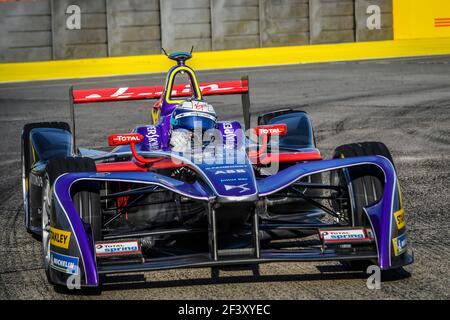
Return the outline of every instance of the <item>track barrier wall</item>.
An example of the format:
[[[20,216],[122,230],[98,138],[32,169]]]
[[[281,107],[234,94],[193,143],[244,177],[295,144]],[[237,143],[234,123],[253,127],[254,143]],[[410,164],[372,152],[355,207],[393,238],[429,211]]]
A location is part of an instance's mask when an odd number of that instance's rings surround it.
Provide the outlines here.
[[[168,51],[189,50],[194,44],[196,54],[189,64],[200,70],[335,61],[450,54],[450,0],[420,1],[416,0],[226,0],[38,0],[31,2],[0,2],[0,63],[0,82],[22,81],[165,72],[170,65],[170,61],[160,54],[162,47]]]
[[[167,51],[190,50],[193,45],[196,52],[203,51],[256,48],[282,46],[392,39],[392,0],[121,0],[36,0],[34,1],[0,2],[0,62],[16,62],[89,58],[158,54],[163,47]],[[381,21],[379,29],[375,24],[367,26],[367,22],[372,16]],[[367,11],[370,6],[376,6],[375,11]]]

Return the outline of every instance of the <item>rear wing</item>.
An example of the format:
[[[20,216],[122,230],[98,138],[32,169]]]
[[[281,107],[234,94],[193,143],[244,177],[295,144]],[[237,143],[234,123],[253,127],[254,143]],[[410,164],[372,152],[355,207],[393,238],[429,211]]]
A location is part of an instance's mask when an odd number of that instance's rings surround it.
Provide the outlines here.
[[[73,90],[72,95],[74,104],[88,103],[121,101],[128,100],[160,99],[165,86],[143,86],[141,87],[132,87],[110,88],[97,89]],[[200,89],[203,96],[214,95],[248,94],[248,78],[245,77],[240,80],[232,81],[199,83]],[[171,97],[187,97],[191,96],[192,92],[190,85],[179,84],[173,86]]]
[[[110,102],[134,100],[142,100],[159,99],[162,95],[165,86],[142,86],[140,87],[104,88],[98,89],[86,89],[74,90],[72,86],[69,91],[71,120],[72,124],[73,145],[76,149],[75,136],[75,105],[80,104],[104,102]],[[217,82],[207,82],[199,84],[200,89],[203,96],[220,95],[233,95],[240,94],[242,103],[243,110],[244,124],[246,129],[250,129],[250,109],[249,86],[249,80],[248,76],[244,76],[240,80]],[[189,84],[180,84],[172,86],[172,97],[188,97],[192,95],[192,91]]]

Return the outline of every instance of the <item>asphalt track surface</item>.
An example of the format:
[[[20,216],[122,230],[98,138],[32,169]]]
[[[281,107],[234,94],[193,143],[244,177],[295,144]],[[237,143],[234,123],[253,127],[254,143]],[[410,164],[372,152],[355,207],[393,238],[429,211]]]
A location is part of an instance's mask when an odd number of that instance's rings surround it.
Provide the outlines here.
[[[450,56],[436,57],[318,64],[235,70],[199,72],[200,81],[232,80],[248,73],[251,80],[252,115],[289,106],[308,111],[314,123],[318,147],[327,158],[336,146],[351,142],[376,140],[385,142],[393,154],[398,170],[407,216],[410,248],[414,251],[415,263],[405,268],[408,274],[387,279],[378,290],[369,290],[366,286],[367,274],[347,271],[335,262],[311,263],[276,263],[261,265],[261,276],[254,276],[248,270],[220,272],[220,279],[212,280],[210,269],[185,269],[146,273],[142,275],[123,275],[110,278],[99,296],[67,295],[56,293],[46,280],[41,260],[41,243],[26,232],[23,226],[23,210],[20,177],[20,132],[24,123],[40,121],[68,121],[68,86],[73,85],[79,88],[130,86],[163,83],[164,75],[131,76],[94,79],[20,83],[0,85],[0,175],[0,299],[124,299],[331,299],[450,299],[450,236],[449,206],[450,202]],[[108,133],[128,131],[135,125],[149,122],[149,101],[83,105],[77,109],[78,142],[81,146],[102,148],[107,145]],[[241,119],[240,97],[215,97],[209,99],[214,105],[221,119]]]

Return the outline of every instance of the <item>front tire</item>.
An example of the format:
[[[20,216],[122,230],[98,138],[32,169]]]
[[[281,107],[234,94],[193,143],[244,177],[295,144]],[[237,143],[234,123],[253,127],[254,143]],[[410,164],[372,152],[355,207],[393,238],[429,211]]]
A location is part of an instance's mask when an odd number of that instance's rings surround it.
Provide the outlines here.
[[[65,287],[52,281],[51,277],[50,254],[50,228],[57,223],[51,219],[53,207],[52,204],[53,199],[52,192],[53,185],[57,178],[65,173],[76,172],[96,172],[96,166],[94,160],[88,158],[67,157],[63,158],[57,158],[49,160],[46,169],[43,181],[42,204],[42,230],[43,262],[45,271],[49,282],[63,291]],[[76,209],[85,223],[90,225],[90,227],[94,241],[101,239],[101,216],[100,189],[98,183],[89,181],[90,182],[82,182],[77,184],[72,188],[71,193]]]
[[[363,208],[378,201],[382,197],[384,188],[384,176],[381,170],[372,165],[364,165],[344,169],[340,172],[333,172],[330,176],[331,184],[338,184],[346,189],[347,195],[350,199],[350,203],[342,204],[340,210],[345,210],[348,215],[349,221],[353,227],[371,227],[370,222]],[[393,163],[392,156],[386,145],[380,142],[362,142],[343,145],[336,148],[333,154],[333,159],[342,158],[368,156],[378,155],[386,158]],[[344,266],[351,270],[366,270],[368,266],[375,263],[370,260],[359,260],[355,261],[340,261]]]

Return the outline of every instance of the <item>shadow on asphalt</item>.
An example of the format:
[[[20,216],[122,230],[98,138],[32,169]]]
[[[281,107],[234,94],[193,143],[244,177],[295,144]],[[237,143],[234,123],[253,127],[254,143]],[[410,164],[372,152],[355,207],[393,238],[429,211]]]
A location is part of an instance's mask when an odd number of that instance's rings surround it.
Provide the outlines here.
[[[339,273],[323,273],[311,274],[289,275],[259,275],[237,276],[226,276],[222,277],[214,275],[210,278],[184,279],[161,281],[155,281],[147,280],[144,275],[116,275],[106,277],[102,287],[102,291],[117,290],[126,290],[141,289],[162,288],[192,286],[200,286],[220,284],[255,283],[305,281],[337,280],[358,279],[366,279],[367,275],[362,272],[344,272],[341,267]]]
[[[211,274],[211,278],[183,279],[162,281],[152,281],[147,280],[144,274],[122,275],[110,275],[103,278],[103,284],[101,289],[97,288],[86,289],[81,291],[75,290],[56,290],[59,294],[98,296],[104,291],[132,290],[141,289],[152,289],[189,286],[201,286],[227,284],[250,283],[290,282],[296,281],[314,281],[337,280],[353,280],[357,279],[364,280],[369,276],[364,272],[360,271],[348,271],[345,267],[337,265],[331,265],[329,266],[316,266],[320,273],[310,274],[288,275],[260,275],[256,273],[246,276],[228,276],[220,277],[216,270],[212,270]],[[411,277],[411,274],[402,268],[386,273],[382,273],[382,281],[387,282],[396,281]]]
[[[144,274],[128,275],[111,275],[104,278],[104,282],[101,291],[126,290],[167,288],[174,287],[216,285],[225,284],[282,282],[305,281],[345,280],[358,279],[365,280],[369,276],[365,272],[359,271],[348,270],[344,267],[339,265],[330,265],[328,266],[316,266],[320,273],[291,275],[259,275],[257,272],[252,275],[241,276],[226,276],[220,277],[216,270],[212,270],[210,278],[182,279],[175,280],[157,281],[147,280]],[[387,273],[382,273],[382,281],[387,282],[396,281],[411,277],[410,273],[401,268],[397,270],[391,270]]]
[[[401,280],[411,277],[411,273],[407,271],[402,267],[400,268],[382,271],[381,276],[381,282],[389,282]],[[339,273],[347,272],[356,273],[360,273],[363,275],[362,278],[366,278],[370,275],[365,272],[360,270],[356,270],[343,265],[330,265],[326,266],[317,266],[317,269],[322,273]]]

